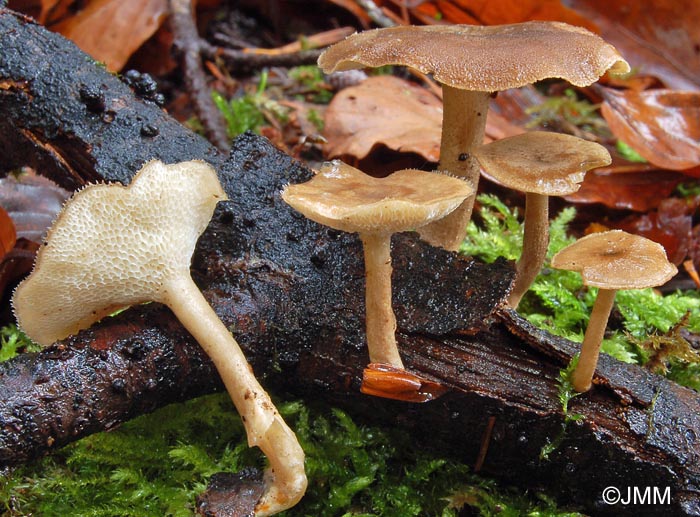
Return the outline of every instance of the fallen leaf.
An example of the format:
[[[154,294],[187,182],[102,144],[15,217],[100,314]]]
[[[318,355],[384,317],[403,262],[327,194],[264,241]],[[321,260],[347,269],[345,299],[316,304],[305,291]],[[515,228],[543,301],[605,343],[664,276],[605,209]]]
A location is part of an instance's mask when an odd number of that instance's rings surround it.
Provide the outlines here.
[[[84,51],[98,61],[104,62],[109,71],[119,71],[138,48],[155,33],[168,14],[168,0],[94,0],[87,3],[86,7],[75,15],[49,27],[70,39]]]
[[[0,206],[0,258],[4,257],[14,247],[16,240],[16,233],[13,221],[5,209]]]
[[[565,197],[566,200],[575,203],[601,203],[610,208],[631,210],[639,212],[647,212],[658,207],[661,202],[668,197],[684,178],[681,174],[667,171],[651,170],[641,170],[637,172],[621,173],[610,172],[616,168],[602,168],[587,173],[579,191],[574,194]]]
[[[28,240],[40,243],[46,231],[70,194],[46,178],[30,173],[25,173],[17,178],[10,176],[0,179],[0,204],[12,220],[18,239],[24,238]]]
[[[664,246],[669,260],[677,265],[683,262],[693,245],[692,220],[692,209],[685,201],[678,198],[669,198],[662,201],[659,205],[658,210],[638,216],[629,217],[613,225],[614,228],[620,229],[646,237]]]
[[[650,90],[640,92],[632,90],[620,91],[600,87],[604,100],[601,111],[615,136],[630,146],[649,162],[659,167],[674,170],[686,170],[700,165],[700,92],[684,92],[665,89]]]
[[[33,17],[41,24],[45,24],[48,16],[56,7],[58,3],[69,4],[75,0],[38,0],[10,0],[8,3],[8,7],[13,10],[27,14]]]
[[[441,131],[442,111],[442,102],[425,89],[399,78],[391,76],[377,76],[367,79],[358,85],[343,89],[336,95],[326,110],[323,135],[329,142],[324,146],[326,155],[332,158],[348,156],[363,160],[378,144],[397,151],[417,153],[432,162],[438,162]]]
[[[415,153],[430,162],[437,163],[439,159],[442,117],[442,102],[427,90],[403,79],[392,76],[378,76],[367,79],[358,85],[342,89],[332,100],[325,113],[325,123],[323,135],[329,142],[324,146],[326,157],[362,160],[382,146],[399,153]],[[485,143],[524,132],[522,128],[511,123],[509,118],[490,110],[487,117]]]
[[[657,0],[650,2],[635,0],[567,0],[567,5],[589,19],[599,27],[601,36],[616,47],[634,69],[643,74],[659,77],[670,88],[681,90],[700,90],[700,7],[698,0]]]
[[[518,23],[533,20],[540,20],[559,21],[587,28],[597,33],[597,26],[584,16],[566,6],[559,0],[452,0],[452,2],[478,20],[481,24],[488,25]]]

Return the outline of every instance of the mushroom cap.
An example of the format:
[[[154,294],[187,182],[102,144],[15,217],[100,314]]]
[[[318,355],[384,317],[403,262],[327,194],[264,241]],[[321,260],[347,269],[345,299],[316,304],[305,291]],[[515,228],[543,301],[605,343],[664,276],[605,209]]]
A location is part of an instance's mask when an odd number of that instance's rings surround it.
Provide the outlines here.
[[[150,161],[136,174],[128,187],[115,184],[91,185],[75,194],[64,206],[47,235],[46,243],[38,252],[33,272],[16,289],[12,302],[19,326],[35,342],[46,345],[75,333],[118,309],[147,301],[163,301],[167,293],[167,282],[175,275],[189,275],[191,257],[198,239],[210,220],[218,200],[227,199],[214,170],[202,160],[166,165],[159,161]]]
[[[474,150],[473,153],[486,173],[504,186],[524,192],[529,192],[547,195],[566,195],[577,191],[588,170],[610,164],[612,160],[607,149],[599,144],[569,135],[549,132],[531,131],[489,143]]]
[[[580,272],[585,285],[608,289],[639,289],[662,285],[673,277],[677,272],[676,267],[668,261],[663,246],[646,238],[619,230],[612,230],[604,232],[593,233],[578,240],[555,254],[551,261],[551,267]]]
[[[394,233],[417,228],[445,216],[458,207],[474,190],[465,181],[440,173],[409,169],[398,171],[384,178],[372,177],[340,161],[336,160],[325,164],[315,176],[306,183],[286,186],[282,193],[283,200],[311,220],[342,231],[366,233]]]
[[[376,29],[353,34],[344,40],[329,47],[318,59],[318,65],[327,73],[365,67],[377,67],[387,65],[404,65],[433,76],[439,82],[460,89],[491,92],[519,87],[549,78],[562,78],[574,85],[583,87],[595,83],[608,69],[613,73],[629,73],[630,67],[614,47],[586,29],[559,22],[533,21],[517,24],[485,26],[467,25],[400,26]]]

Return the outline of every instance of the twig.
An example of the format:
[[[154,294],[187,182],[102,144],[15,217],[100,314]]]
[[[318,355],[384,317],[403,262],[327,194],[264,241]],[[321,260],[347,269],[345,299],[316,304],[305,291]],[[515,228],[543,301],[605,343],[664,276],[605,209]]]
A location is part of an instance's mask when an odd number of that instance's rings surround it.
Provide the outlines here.
[[[255,53],[253,50],[243,50],[227,49],[214,46],[203,40],[200,43],[200,50],[203,56],[208,59],[213,60],[217,58],[223,59],[226,64],[232,68],[236,68],[238,71],[276,66],[289,67],[312,64],[315,64],[321,52],[320,49],[305,50],[298,52],[272,55]]]
[[[190,94],[194,109],[204,128],[208,139],[219,149],[226,152],[230,147],[229,141],[223,118],[213,102],[201,61],[200,51],[202,43],[194,23],[191,0],[170,0],[171,22],[175,40],[174,47],[180,55],[186,87]]]
[[[357,2],[367,13],[370,18],[378,25],[382,27],[391,27],[397,24],[389,17],[376,5],[374,1],[370,0],[357,0]]]
[[[493,430],[496,420],[496,416],[490,416],[487,421],[487,425],[483,433],[482,438],[481,444],[477,458],[474,467],[474,473],[479,472],[483,466],[488,450],[492,435]]]

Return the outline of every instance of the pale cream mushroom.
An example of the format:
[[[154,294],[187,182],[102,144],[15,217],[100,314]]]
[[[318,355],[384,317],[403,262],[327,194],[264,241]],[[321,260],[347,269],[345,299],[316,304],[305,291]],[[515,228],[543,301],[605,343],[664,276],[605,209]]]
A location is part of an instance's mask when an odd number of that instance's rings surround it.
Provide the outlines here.
[[[342,231],[359,234],[364,248],[366,279],[366,330],[370,362],[386,364],[404,369],[395,339],[396,321],[392,307],[391,266],[391,234],[420,227],[444,216],[456,208],[473,190],[465,181],[442,174],[409,169],[396,172],[384,178],[374,178],[340,161],[334,161],[327,164],[307,183],[287,186],[282,193],[283,200],[311,220]]]
[[[586,29],[559,22],[534,21],[519,24],[487,26],[463,25],[403,26],[378,29],[357,33],[330,47],[320,57],[317,64],[327,73],[359,68],[392,65],[407,66],[433,76],[443,86],[443,119],[439,169],[467,180],[476,192],[479,176],[479,167],[472,155],[473,149],[483,143],[490,93],[523,86],[548,78],[561,78],[577,86],[589,86],[609,70],[613,73],[627,73],[631,69],[614,47]],[[442,220],[422,228],[419,233],[427,242],[455,251],[464,239],[474,202],[475,192],[460,208]]]
[[[218,201],[227,199],[214,170],[204,162],[196,161],[168,165],[152,160],[136,174],[128,187],[117,185],[91,185],[80,191],[66,204],[48,233],[45,245],[38,252],[33,272],[15,291],[12,302],[19,326],[37,343],[45,345],[74,334],[119,309],[150,301],[166,304],[212,359],[245,425],[250,446],[258,446],[269,459],[270,466],[265,473],[266,490],[256,508],[256,515],[271,515],[294,505],[304,494],[307,483],[304,468],[304,454],[293,433],[280,416],[268,395],[258,382],[238,344],[203,296],[190,276],[190,262],[197,240],[208,224]]]
[[[538,274],[544,262],[549,242],[549,196],[571,194],[577,191],[588,170],[610,164],[611,160],[609,152],[602,145],[569,135],[547,132],[532,131],[490,143],[474,150],[474,154],[484,171],[499,183],[507,187],[524,192],[526,196],[523,243],[523,249],[516,267],[516,278],[508,302],[511,307],[516,308]]]
[[[551,261],[552,268],[562,269],[581,272],[584,285],[599,287],[582,345],[578,363],[572,375],[572,385],[577,392],[584,392],[590,389],[604,335],[617,290],[624,289],[639,289],[663,285],[677,273],[676,267],[668,261],[663,246],[648,239],[619,230],[612,230],[607,232],[594,233],[582,238],[555,254]]]

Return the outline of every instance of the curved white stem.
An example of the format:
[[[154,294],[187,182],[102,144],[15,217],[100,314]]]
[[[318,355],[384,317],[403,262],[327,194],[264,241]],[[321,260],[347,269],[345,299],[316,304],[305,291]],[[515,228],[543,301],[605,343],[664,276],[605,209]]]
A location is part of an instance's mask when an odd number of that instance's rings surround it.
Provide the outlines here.
[[[201,345],[216,367],[245,425],[249,446],[259,446],[271,464],[265,474],[266,490],[256,508],[256,516],[271,515],[293,506],[304,494],[307,484],[304,468],[304,453],[293,432],[286,424],[277,411],[269,396],[256,379],[251,368],[238,344],[231,333],[221,321],[189,276],[172,281],[168,286],[162,301],[169,306],[183,325]]]

